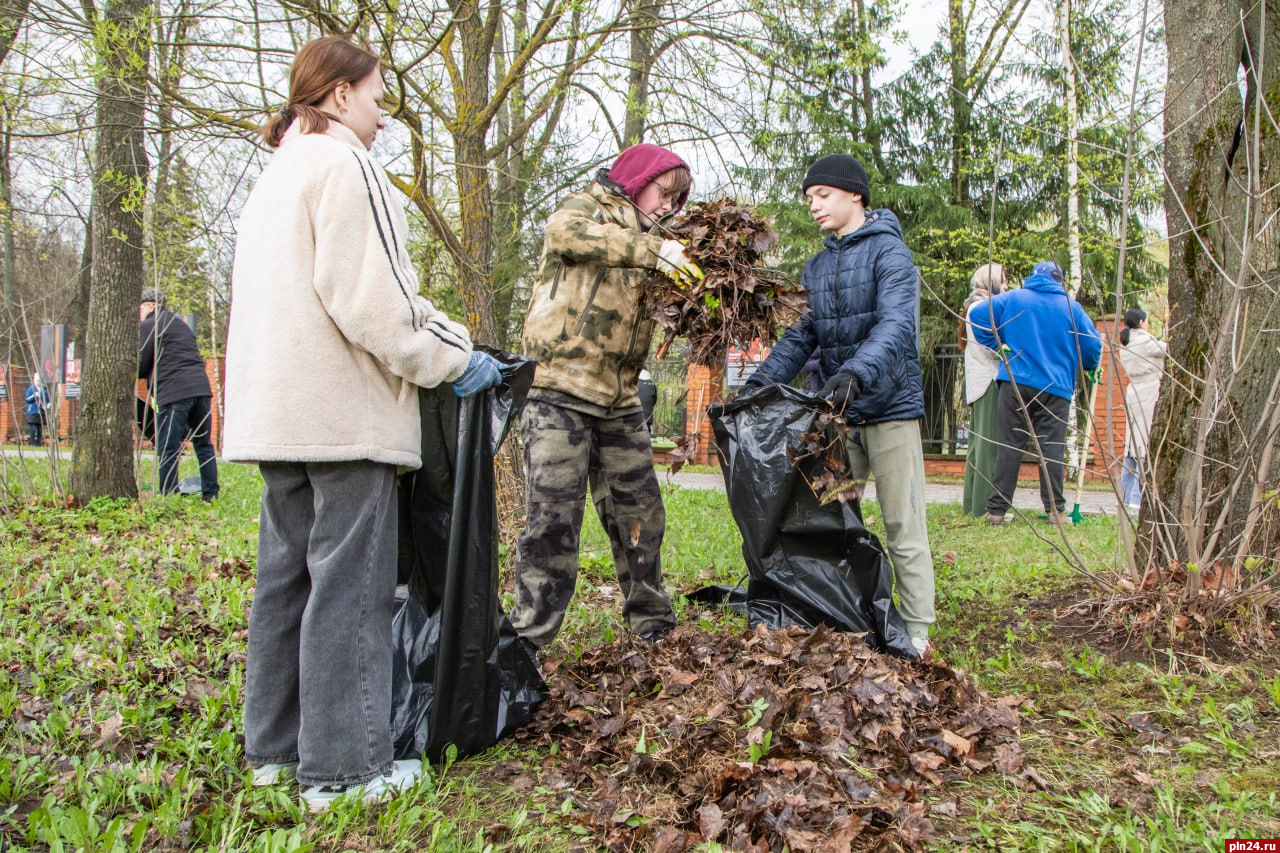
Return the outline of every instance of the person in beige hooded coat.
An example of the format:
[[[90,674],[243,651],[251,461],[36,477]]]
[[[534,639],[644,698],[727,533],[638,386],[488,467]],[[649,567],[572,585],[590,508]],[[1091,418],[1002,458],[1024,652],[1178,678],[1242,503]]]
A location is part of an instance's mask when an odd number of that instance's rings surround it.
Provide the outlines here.
[[[422,465],[418,388],[449,382],[460,397],[483,390],[501,380],[495,359],[473,349],[468,332],[421,297],[408,253],[406,217],[381,168],[367,153],[384,121],[378,57],[338,37],[324,37],[302,47],[291,70],[289,105],[262,130],[274,153],[246,203],[240,220],[233,274],[227,361],[225,459],[259,464],[263,480],[256,591],[250,619],[245,692],[245,749],[255,785],[270,784],[291,771],[303,787],[303,800],[315,812],[348,791],[367,799],[383,798],[410,783],[421,769],[416,761],[393,762],[391,737],[391,626],[396,574],[396,473]]]
[[[1127,428],[1121,480],[1122,496],[1129,510],[1139,509],[1150,439],[1150,433],[1165,367],[1168,347],[1149,332],[1147,316],[1143,309],[1134,308],[1127,311],[1124,316],[1125,327],[1121,332],[1122,347],[1118,351],[1119,360],[1128,380],[1124,398],[1127,417]]]

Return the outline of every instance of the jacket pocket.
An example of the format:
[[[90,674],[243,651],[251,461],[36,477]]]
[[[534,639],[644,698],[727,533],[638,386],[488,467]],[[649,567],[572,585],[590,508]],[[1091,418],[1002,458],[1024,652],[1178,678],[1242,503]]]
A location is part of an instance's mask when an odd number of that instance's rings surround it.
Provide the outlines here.
[[[594,304],[600,286],[608,271],[607,268],[602,267],[595,279],[593,283],[587,299],[581,311],[577,325],[574,333],[576,337],[581,335]]]
[[[553,300],[556,295],[560,281],[564,273],[565,265],[562,260],[556,259],[556,267],[548,297],[549,300]]]

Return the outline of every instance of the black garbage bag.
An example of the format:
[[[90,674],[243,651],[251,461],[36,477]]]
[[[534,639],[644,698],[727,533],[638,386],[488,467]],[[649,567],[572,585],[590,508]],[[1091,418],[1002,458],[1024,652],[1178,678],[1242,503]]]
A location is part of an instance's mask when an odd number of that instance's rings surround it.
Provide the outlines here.
[[[842,630],[865,633],[871,647],[906,657],[919,657],[892,600],[892,578],[889,564],[877,538],[865,528],[857,500],[821,504],[804,477],[817,477],[820,460],[806,459],[793,467],[786,449],[800,446],[801,434],[812,430],[824,400],[788,386],[771,385],[748,391],[730,402],[709,407],[732,513],[743,537],[743,551],[749,574],[746,602],[749,623],[777,627],[826,625]]]
[[[392,731],[395,757],[440,760],[451,743],[460,755],[478,753],[530,720],[546,689],[533,656],[524,646],[499,607],[498,529],[493,458],[532,383],[535,362],[506,353],[492,352],[502,364],[503,385],[481,394],[459,400],[448,385],[420,390],[423,466],[400,479],[399,580],[408,593],[397,598],[393,627],[394,646]]]

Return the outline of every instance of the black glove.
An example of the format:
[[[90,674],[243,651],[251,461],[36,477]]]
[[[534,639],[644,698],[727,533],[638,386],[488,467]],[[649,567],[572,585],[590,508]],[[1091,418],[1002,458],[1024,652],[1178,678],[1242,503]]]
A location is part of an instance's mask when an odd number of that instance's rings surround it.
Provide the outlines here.
[[[818,393],[818,396],[827,399],[838,412],[843,413],[849,404],[858,398],[861,390],[857,378],[851,373],[841,371],[834,374]]]
[[[760,387],[763,387],[768,384],[768,379],[762,375],[758,371],[751,374],[743,383],[743,391]]]

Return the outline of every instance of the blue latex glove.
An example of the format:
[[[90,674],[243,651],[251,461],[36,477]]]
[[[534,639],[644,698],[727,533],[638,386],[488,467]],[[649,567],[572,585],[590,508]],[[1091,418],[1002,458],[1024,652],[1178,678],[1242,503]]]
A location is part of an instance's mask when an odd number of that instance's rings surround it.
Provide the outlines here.
[[[468,397],[500,384],[502,378],[498,361],[486,353],[477,350],[472,353],[466,369],[450,386],[458,397]]]

